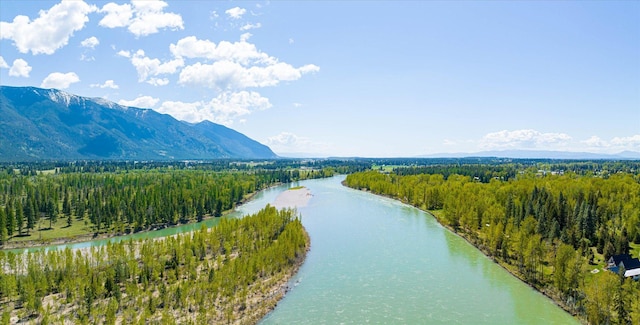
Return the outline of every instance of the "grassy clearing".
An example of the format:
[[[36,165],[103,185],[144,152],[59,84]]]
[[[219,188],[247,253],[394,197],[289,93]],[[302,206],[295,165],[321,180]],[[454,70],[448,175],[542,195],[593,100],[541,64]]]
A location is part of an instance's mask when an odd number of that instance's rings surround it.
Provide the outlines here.
[[[305,188],[305,186],[294,186],[296,187],[292,187],[287,190],[297,190]]]
[[[13,242],[36,241],[46,242],[64,238],[72,238],[74,237],[91,235],[94,231],[90,225],[88,225],[88,220],[79,220],[74,217],[73,218],[71,227],[67,225],[67,218],[59,217],[55,223],[52,223],[52,230],[49,226],[49,219],[42,219],[36,224],[35,229],[31,230],[27,236],[26,232],[21,236],[16,235],[9,240],[9,243]]]
[[[371,169],[373,170],[377,170],[391,173],[395,168],[405,167],[407,166],[393,165],[372,165]]]

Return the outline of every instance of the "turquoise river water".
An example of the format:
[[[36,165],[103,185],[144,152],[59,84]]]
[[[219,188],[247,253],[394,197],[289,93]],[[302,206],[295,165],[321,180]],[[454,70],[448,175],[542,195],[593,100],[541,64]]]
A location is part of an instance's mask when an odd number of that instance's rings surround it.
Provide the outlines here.
[[[268,203],[273,203],[277,195],[291,186],[301,185],[307,187],[313,195],[307,206],[299,208],[303,223],[311,238],[311,248],[303,265],[291,281],[291,289],[275,309],[262,320],[261,324],[526,324],[579,324],[576,320],[544,296],[522,283],[461,238],[439,225],[433,217],[422,211],[390,199],[347,188],[341,185],[344,176],[306,181],[275,187],[259,193],[249,202],[228,216],[237,217],[259,210]],[[200,229],[201,223],[109,239],[114,240],[148,237],[160,237]],[[109,240],[97,240],[91,242],[68,245],[73,248],[104,244]],[[208,226],[214,226],[219,220],[211,219],[203,222]]]

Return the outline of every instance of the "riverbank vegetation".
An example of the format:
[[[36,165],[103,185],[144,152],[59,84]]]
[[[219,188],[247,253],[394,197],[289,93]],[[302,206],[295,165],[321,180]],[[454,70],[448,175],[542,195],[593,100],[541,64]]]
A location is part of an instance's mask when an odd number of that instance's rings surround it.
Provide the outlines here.
[[[172,237],[115,243],[83,250],[53,250],[17,255],[0,251],[0,308],[2,324],[29,321],[43,324],[50,323],[136,323],[189,324],[236,323],[241,324],[254,323],[272,309],[284,293],[286,282],[302,262],[309,245],[308,238],[299,219],[293,210],[279,210],[268,206],[256,214],[239,219],[223,218],[218,226]]]
[[[436,164],[425,166],[394,167],[393,171],[381,169],[348,175],[344,183],[350,187],[392,197],[425,210],[431,211],[441,223],[462,236],[512,273],[553,299],[569,312],[592,324],[640,324],[640,282],[603,270],[607,258],[617,254],[630,253],[636,258],[640,251],[640,164],[636,162],[558,162],[550,161],[526,162],[520,161],[501,164]],[[388,162],[390,166],[399,162]]]
[[[79,162],[12,164],[0,165],[0,248],[20,247],[112,236],[199,221],[209,217],[219,217],[226,211],[232,209],[253,193],[273,185],[306,179],[332,176],[336,172],[347,172],[365,169],[363,164],[335,161],[309,161],[278,160],[259,162],[233,161],[189,162]]]

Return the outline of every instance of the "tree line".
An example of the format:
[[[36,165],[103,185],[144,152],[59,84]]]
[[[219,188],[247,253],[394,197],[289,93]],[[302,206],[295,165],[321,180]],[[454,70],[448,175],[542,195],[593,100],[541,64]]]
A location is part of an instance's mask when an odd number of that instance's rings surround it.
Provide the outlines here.
[[[300,221],[293,210],[280,210],[267,206],[256,214],[239,219],[223,218],[217,227],[171,237],[114,243],[83,250],[42,250],[32,253],[17,255],[0,251],[0,306],[2,323],[8,323],[11,317],[17,317],[22,321],[34,320],[41,324],[69,321],[80,323],[133,323],[142,324],[153,322],[172,324],[179,323],[229,323],[240,319],[256,321],[272,308],[283,293],[279,287],[301,262],[308,247],[308,239]]]
[[[617,172],[613,174],[583,173],[542,174],[531,168],[518,171],[515,178],[504,180],[494,176],[487,183],[478,178],[453,173],[446,175],[427,172],[447,169],[443,166],[436,168],[412,168],[387,174],[375,170],[348,175],[345,182],[349,186],[396,198],[420,208],[432,211],[439,221],[465,237],[473,244],[527,282],[554,298],[566,309],[585,318],[592,323],[640,324],[640,283],[608,272],[590,273],[590,265],[616,254],[629,253],[629,243],[640,244],[640,177],[635,173]],[[476,165],[461,173],[468,175],[483,170]],[[463,170],[465,166],[452,166],[451,170]],[[495,172],[495,167],[485,169],[487,173]],[[556,165],[565,171],[571,166]]]
[[[86,224],[95,233],[119,234],[197,221],[209,216],[220,217],[223,212],[242,202],[247,195],[276,184],[289,182],[294,179],[303,179],[332,176],[334,171],[329,168],[300,170],[296,169],[280,170],[217,171],[194,169],[158,169],[121,170],[104,172],[71,172],[49,173],[12,173],[0,174],[0,246],[15,236],[27,236],[37,229],[49,229],[61,218],[65,219],[67,228],[76,223]]]

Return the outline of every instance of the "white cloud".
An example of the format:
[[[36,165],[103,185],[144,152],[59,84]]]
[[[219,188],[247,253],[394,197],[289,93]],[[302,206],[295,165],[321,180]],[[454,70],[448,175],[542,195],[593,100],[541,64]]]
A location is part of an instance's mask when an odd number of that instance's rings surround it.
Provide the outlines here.
[[[9,75],[11,76],[20,77],[25,77],[25,78],[29,77],[29,74],[32,69],[32,67],[28,65],[27,61],[26,61],[22,59],[15,59],[9,71]]]
[[[294,44],[294,42],[295,42],[293,38],[289,38],[289,44]]]
[[[257,29],[262,27],[261,23],[251,24],[252,23],[248,23],[240,27],[240,30],[243,31],[254,29]]]
[[[246,9],[238,7],[234,7],[225,11],[225,12],[230,18],[235,19],[239,19],[246,13]]]
[[[177,119],[192,122],[198,122],[207,120],[226,125],[230,125],[239,118],[250,114],[254,111],[267,109],[272,106],[268,98],[262,97],[258,92],[239,91],[241,92],[223,92],[215,98],[208,102],[203,101],[188,103],[173,101],[165,101],[157,111],[171,115]]]
[[[602,148],[609,147],[608,143],[597,136],[592,136],[588,139],[583,141],[580,141],[585,144],[590,148]]]
[[[100,88],[105,89],[103,88],[119,89],[119,86],[112,80],[107,80],[102,84],[91,84],[90,87],[95,88]]]
[[[226,41],[222,41],[217,44],[208,40],[199,40],[194,36],[190,36],[179,40],[176,44],[171,44],[170,49],[173,55],[177,57],[194,58],[204,58],[217,61],[226,60],[240,63],[244,65],[255,64],[267,64],[277,62],[277,59],[271,57],[267,54],[259,51],[254,44],[243,41],[233,43]]]
[[[86,61],[88,62],[95,61],[95,57],[91,56],[86,56],[85,54],[81,54],[80,59],[82,61]]]
[[[81,46],[84,47],[93,49],[100,43],[98,39],[94,36],[93,36],[86,39],[81,42]]]
[[[580,141],[583,144],[587,146],[587,150],[602,152],[614,153],[618,153],[622,151],[640,151],[640,134],[630,136],[626,137],[615,137],[609,140],[602,139],[596,135],[592,136],[586,140]]]
[[[80,82],[79,76],[73,72],[65,73],[55,72],[48,75],[42,82],[40,87],[45,88],[67,89],[72,83]]]
[[[0,57],[0,68],[9,68],[8,64],[7,63],[1,55]]]
[[[282,81],[292,81],[300,79],[303,74],[318,71],[318,67],[314,65],[306,65],[299,68],[295,68],[287,63],[277,63],[263,67],[259,66],[245,67],[237,63],[229,61],[217,61],[212,64],[205,64],[197,63],[193,65],[187,66],[181,71],[179,78],[179,83],[184,84],[193,84],[200,85],[221,90],[240,89],[262,87],[276,86]]]
[[[97,10],[95,6],[89,5],[83,1],[64,1],[55,5],[48,10],[40,10],[39,17],[31,21],[29,17],[21,15],[16,16],[12,22],[0,22],[0,39],[8,39],[13,40],[14,44],[21,53],[26,53],[30,51],[33,55],[42,54],[52,54],[57,50],[68,44],[68,41],[75,31],[81,30],[89,19],[87,15],[92,12]]]
[[[131,57],[131,53],[129,51],[121,50],[117,52],[117,55],[120,56],[124,57],[129,58]]]
[[[524,129],[522,130],[516,130],[512,131],[504,130],[487,134],[483,137],[480,143],[481,148],[486,149],[550,149],[550,147],[561,147],[566,144],[572,139],[569,135],[562,133],[542,133],[538,131],[529,129]]]
[[[258,50],[255,45],[247,42],[248,35],[244,33],[239,42],[232,42],[222,41],[217,44],[208,40],[199,40],[194,35],[179,40],[176,44],[170,44],[170,49],[174,57],[192,59],[202,58],[214,61],[213,63],[198,62],[184,67],[180,73],[178,82],[184,84],[199,85],[223,91],[260,87],[276,86],[282,81],[292,81],[301,78],[303,74],[319,71],[319,67],[311,64],[296,68],[287,63],[278,61],[278,59]]]
[[[178,14],[164,12],[164,8],[169,5],[163,1],[132,1],[132,5],[128,4],[119,5],[115,3],[109,3],[103,6],[100,12],[106,14],[98,25],[109,28],[127,27],[130,32],[137,36],[145,36],[156,33],[161,29],[169,28],[172,29],[184,29],[182,17]]]
[[[145,56],[144,50],[138,50],[131,58],[131,62],[134,66],[138,74],[138,78],[139,82],[144,82],[150,77],[157,76],[163,74],[172,74],[176,73],[178,69],[184,65],[184,62],[182,58],[177,58],[173,60],[165,62],[162,62],[158,59],[152,59]]]
[[[128,26],[133,15],[131,5],[127,4],[119,5],[115,3],[109,3],[105,5],[100,9],[100,13],[107,13],[99,23],[99,25],[105,27],[109,28],[124,27]]]
[[[251,33],[243,33],[240,37],[240,41],[243,42],[247,42],[252,35]]]
[[[169,84],[169,80],[166,78],[156,78],[152,77],[146,82],[148,83],[155,86],[164,86]]]
[[[296,102],[295,101],[292,105],[296,108],[299,108],[303,106],[303,104]]]
[[[314,141],[306,137],[302,137],[289,132],[282,132],[279,134],[268,138],[265,144],[270,147],[274,151],[280,153],[323,153],[327,152],[330,146],[327,144],[322,142]]]
[[[611,144],[621,150],[628,150],[639,151],[640,149],[640,134],[636,134],[628,137],[615,137],[611,140]]]
[[[151,108],[157,104],[159,100],[158,98],[154,98],[150,96],[142,96],[137,98],[130,101],[124,100],[122,100],[118,101],[118,104],[125,106],[141,108]]]

